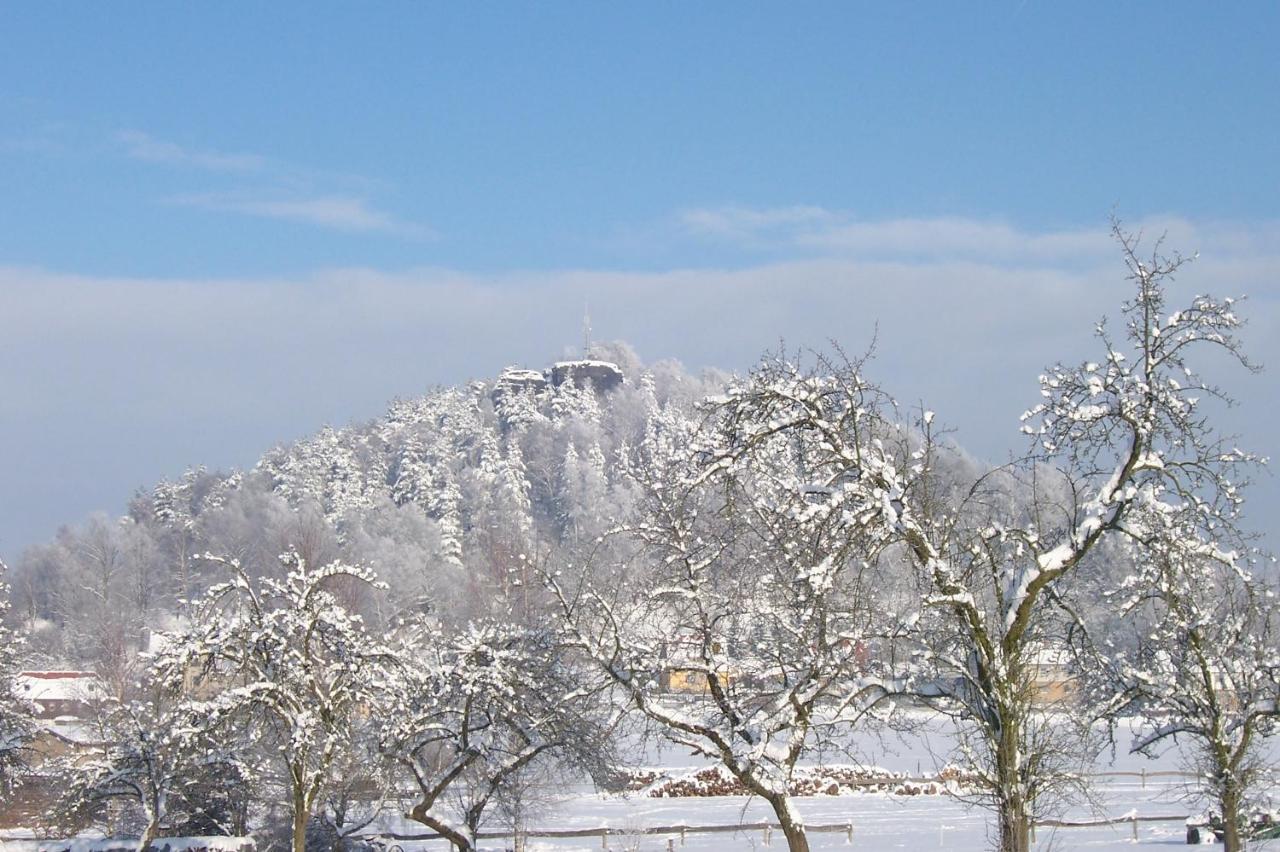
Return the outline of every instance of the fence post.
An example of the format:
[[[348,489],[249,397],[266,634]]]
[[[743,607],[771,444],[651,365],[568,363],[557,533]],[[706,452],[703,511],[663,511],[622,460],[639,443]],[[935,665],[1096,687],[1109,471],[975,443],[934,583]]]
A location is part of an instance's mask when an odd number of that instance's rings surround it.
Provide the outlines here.
[[[847,844],[852,844],[853,840],[853,825],[851,822],[846,825],[846,838]]]
[[[609,850],[608,841],[608,828],[601,830],[601,850]]]
[[[1132,839],[1136,842],[1138,839],[1138,820],[1136,814],[1132,818],[1131,822],[1132,828]]]
[[[770,824],[766,822],[763,829],[763,840],[765,846],[771,846],[772,834],[772,828]]]
[[[667,852],[674,852],[674,838],[667,838]]]
[[[1144,766],[1141,770],[1141,785],[1142,789],[1146,789],[1147,772]]]
[[[683,847],[686,845],[686,831],[685,827],[680,827],[680,846]]]

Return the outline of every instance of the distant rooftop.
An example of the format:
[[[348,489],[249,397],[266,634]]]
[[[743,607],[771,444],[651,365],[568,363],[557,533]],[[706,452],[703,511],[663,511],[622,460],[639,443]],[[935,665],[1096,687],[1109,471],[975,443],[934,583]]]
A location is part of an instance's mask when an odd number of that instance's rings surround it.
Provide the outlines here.
[[[25,698],[42,706],[42,715],[48,714],[61,715],[71,709],[69,705],[85,703],[100,698],[105,694],[98,676],[94,672],[59,670],[55,671],[24,671],[19,673],[16,679],[20,694]]]

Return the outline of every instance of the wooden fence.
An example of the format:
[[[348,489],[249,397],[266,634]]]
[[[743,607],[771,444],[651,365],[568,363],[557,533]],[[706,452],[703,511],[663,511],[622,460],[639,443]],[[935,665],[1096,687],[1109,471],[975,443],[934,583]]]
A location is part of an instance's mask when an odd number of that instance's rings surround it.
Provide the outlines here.
[[[764,846],[771,846],[775,834],[782,834],[779,823],[762,821],[722,825],[675,825],[625,829],[606,827],[571,829],[539,829],[520,832],[523,838],[566,839],[599,838],[602,850],[610,850],[609,838],[624,840],[642,836],[671,835],[667,841],[667,849],[672,850],[684,846],[688,836],[702,834],[733,834],[760,833]],[[1170,822],[1186,823],[1188,814],[1166,815],[1131,815],[1093,820],[1069,820],[1049,819],[1037,821],[1032,826],[1032,840],[1037,828],[1093,828],[1128,825],[1132,826],[1132,839],[1138,840],[1138,824],[1143,823]],[[833,824],[806,824],[806,834],[832,833],[845,834],[846,843],[853,844],[857,825],[852,822]],[[387,844],[390,852],[404,852],[395,843],[409,841],[443,840],[443,836],[433,833],[420,834],[381,834],[378,839],[392,842]],[[478,839],[499,839],[516,837],[515,831],[485,831],[478,834]]]
[[[552,839],[599,838],[602,850],[610,850],[609,839],[614,838],[620,841],[641,836],[668,835],[667,848],[672,850],[684,845],[689,835],[759,833],[765,846],[771,846],[774,834],[781,834],[780,824],[774,822],[760,821],[725,825],[665,825],[631,828],[598,827],[573,829],[536,829],[519,832],[522,837]],[[1044,819],[1034,823],[1032,831],[1038,828],[1070,829],[1131,825],[1133,838],[1137,840],[1139,823],[1168,822],[1185,822],[1189,815],[1147,815],[1128,814],[1120,817],[1091,820]],[[1141,771],[1090,772],[1090,778],[1138,778],[1145,789],[1148,780],[1173,777],[1196,778],[1196,774],[1178,771]],[[446,839],[437,833],[416,833],[412,834],[384,833],[370,840],[379,840],[394,852],[396,843]],[[856,832],[856,822],[806,825],[806,832],[813,834],[844,834],[848,843],[852,843]],[[859,780],[850,786],[859,786],[892,783],[921,785],[940,782],[940,778],[922,776]],[[482,831],[477,839],[499,839],[516,837],[514,831]],[[0,836],[0,841],[26,839]],[[157,841],[156,848],[163,848],[164,838]]]
[[[736,834],[760,832],[765,846],[771,845],[774,833],[782,833],[778,823],[762,821],[727,825],[672,825],[625,829],[606,827],[571,829],[536,829],[519,832],[522,837],[551,839],[600,838],[602,850],[610,849],[609,838],[628,839],[640,836],[671,835],[667,843],[668,850],[684,845],[688,836],[702,834]],[[806,825],[806,833],[844,833],[849,843],[853,840],[855,828],[853,823]],[[388,841],[420,841],[444,839],[440,834],[428,833],[424,834],[383,834],[379,837]],[[510,831],[482,831],[476,839],[497,839],[515,837],[515,833]]]
[[[606,827],[571,829],[539,829],[520,832],[523,837],[553,839],[600,838],[602,850],[608,850],[610,837],[619,839],[658,835],[670,835],[667,844],[668,851],[684,845],[687,836],[702,834],[731,834],[759,832],[765,846],[771,846],[774,833],[781,833],[780,824],[773,822],[762,821],[727,825],[664,825],[630,829]],[[1186,823],[1189,814],[1145,815],[1130,814],[1118,817],[1090,820],[1047,819],[1036,821],[1032,827],[1033,840],[1036,828],[1070,829],[1130,825],[1133,839],[1137,840],[1139,823],[1172,822]],[[1148,781],[1161,778],[1197,778],[1196,774],[1180,771],[1117,771],[1089,773],[1089,778],[1138,778],[1144,790]],[[869,786],[888,783],[921,785],[940,782],[940,778],[920,776],[857,780],[846,786]],[[852,843],[856,830],[855,822],[833,824],[812,824],[805,826],[808,833],[844,833],[847,843]],[[388,841],[419,841],[443,839],[440,834],[385,834],[380,836]],[[489,831],[480,833],[478,839],[499,839],[516,837],[512,831]]]

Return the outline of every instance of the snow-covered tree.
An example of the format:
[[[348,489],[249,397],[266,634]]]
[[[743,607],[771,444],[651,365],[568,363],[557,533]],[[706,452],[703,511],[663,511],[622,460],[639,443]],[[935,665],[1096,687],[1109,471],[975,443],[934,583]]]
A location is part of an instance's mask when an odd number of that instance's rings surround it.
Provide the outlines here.
[[[195,688],[198,694],[203,683],[219,691],[212,698],[189,700],[187,710],[199,716],[202,729],[243,732],[249,747],[259,747],[277,771],[291,807],[293,849],[298,852],[305,850],[307,823],[317,803],[333,781],[333,771],[341,755],[353,748],[358,718],[377,702],[392,653],[366,631],[361,618],[332,591],[336,582],[377,586],[378,582],[370,570],[337,562],[314,568],[294,552],[281,555],[285,579],[252,579],[238,561],[206,556],[231,571],[231,579],[210,589],[196,605],[189,629],[168,635],[156,663],[167,677],[180,679],[196,672]]]
[[[577,499],[581,492],[582,467],[576,446],[570,441],[566,446],[560,473],[560,484],[559,491],[563,505],[562,518],[567,537],[572,538],[576,537],[579,524],[576,516],[582,507]]]
[[[442,467],[439,472],[438,484],[434,492],[431,505],[432,513],[438,520],[440,531],[440,551],[438,557],[446,567],[460,571],[463,567],[464,545],[464,533],[462,517],[462,497],[453,473],[448,467]]]
[[[346,849],[359,842],[356,837],[377,820],[393,811],[393,805],[400,801],[396,762],[382,751],[380,733],[384,720],[383,713],[370,710],[356,718],[350,747],[342,750],[331,770],[331,782],[326,785],[310,825],[311,844],[319,843],[334,849]]]
[[[372,468],[361,460],[363,447],[362,435],[351,429],[336,430],[327,426],[314,436],[287,448],[280,448],[267,455],[256,468],[271,478],[275,490],[296,505],[307,500],[318,504],[326,519],[337,525],[348,512],[361,510],[369,505],[372,488],[370,480],[385,481],[385,463]]]
[[[416,630],[403,649],[394,702],[385,718],[384,746],[405,768],[413,780],[415,800],[406,816],[439,832],[459,850],[472,850],[489,805],[531,764],[549,759],[602,761],[609,754],[594,689],[547,633],[496,624],[470,625],[448,636],[427,628]]]
[[[924,594],[917,628],[934,671],[916,687],[962,721],[967,756],[997,814],[999,847],[1008,852],[1028,850],[1032,818],[1066,779],[1058,750],[1035,715],[1033,681],[1036,663],[1078,569],[1110,536],[1142,536],[1127,525],[1144,507],[1191,503],[1197,535],[1212,543],[1217,525],[1239,505],[1234,472],[1251,458],[1218,440],[1197,402],[1214,389],[1200,379],[1188,359],[1214,350],[1242,360],[1235,335],[1240,323],[1230,303],[1197,296],[1185,310],[1166,311],[1165,284],[1182,260],[1137,257],[1136,239],[1115,228],[1137,295],[1123,307],[1127,348],[1111,338],[1104,323],[1097,329],[1104,351],[1098,362],[1053,367],[1041,379],[1043,402],[1025,415],[1025,431],[1035,436],[1037,452],[998,473],[1025,488],[1025,509],[1010,510],[1008,500],[1017,490],[986,474],[967,484],[948,483],[932,412],[921,411],[913,430],[895,421],[891,413],[861,402],[869,393],[861,364],[823,360],[812,370],[788,369],[731,397],[744,423],[744,448],[772,435],[807,436],[806,463],[860,520],[860,529],[879,527],[915,565]],[[718,465],[729,469],[747,456],[733,445]]]
[[[868,660],[870,646],[886,647],[897,629],[876,600],[876,584],[884,582],[884,550],[893,538],[864,519],[881,508],[851,480],[811,466],[807,458],[820,433],[789,432],[754,415],[755,392],[794,377],[786,364],[768,360],[742,384],[708,407],[700,425],[682,424],[683,440],[672,434],[654,440],[636,462],[631,477],[643,489],[637,518],[600,541],[584,570],[547,573],[568,636],[667,739],[721,763],[746,788],[770,804],[793,852],[809,848],[803,825],[791,802],[790,786],[797,761],[866,717],[894,688],[885,671]],[[878,392],[863,385],[840,404],[863,408],[879,404]],[[814,380],[800,392],[842,394],[846,390]]]
[[[183,701],[179,684],[151,680],[134,701],[108,701],[90,722],[94,745],[89,752],[71,755],[62,773],[66,780],[55,813],[67,816],[96,812],[110,802],[126,802],[142,816],[137,849],[144,852],[155,842],[163,826],[206,815],[218,785],[211,778],[233,783],[241,774],[237,757],[202,721],[201,714]],[[224,832],[238,826],[219,826]]]
[[[498,386],[494,395],[494,408],[500,422],[504,428],[517,432],[523,431],[534,424],[545,423],[547,419],[540,406],[546,392],[530,387],[513,386],[504,379],[513,372],[525,372],[510,367],[498,380]],[[541,374],[531,373],[535,377]]]
[[[483,577],[473,577],[472,581],[485,580],[489,589],[498,591],[504,598],[510,593],[526,555],[534,550],[533,524],[530,512],[529,486],[525,474],[520,444],[513,433],[508,433],[506,441],[500,443],[495,432],[486,431],[480,441],[479,464],[469,472],[468,488],[475,496],[468,501],[473,505],[471,528],[467,537],[469,551],[473,554],[473,571]],[[490,598],[493,593],[487,590],[482,595]]]
[[[571,379],[555,387],[551,401],[551,409],[555,417],[567,420],[575,420],[583,424],[598,424],[603,414],[598,395],[589,382],[580,387]]]
[[[137,652],[141,641],[142,615],[138,611],[131,543],[137,540],[135,526],[128,518],[113,519],[96,514],[79,534],[61,530],[52,557],[62,569],[56,589],[56,618],[62,623],[66,650],[92,667],[112,692],[119,696],[137,674]]]
[[[151,489],[149,510],[156,527],[154,539],[165,545],[164,549],[172,560],[169,570],[177,573],[173,579],[178,597],[183,600],[190,600],[198,592],[195,577],[195,543],[197,539],[197,517],[203,507],[203,497],[209,497],[204,484],[208,477],[203,467],[188,470],[177,483],[163,480]]]
[[[34,732],[30,705],[18,692],[15,680],[19,666],[18,654],[21,646],[20,639],[4,624],[9,608],[9,586],[3,581],[8,568],[0,560],[0,803],[8,797],[26,764],[25,757],[30,739]]]
[[[434,473],[426,444],[418,434],[412,432],[404,440],[397,454],[391,486],[391,496],[397,506],[412,503],[425,507],[430,505]]]
[[[1094,665],[1102,674],[1108,715],[1137,713],[1142,723],[1130,748],[1152,756],[1176,742],[1189,754],[1197,791],[1208,795],[1222,819],[1226,852],[1245,848],[1250,812],[1269,803],[1264,799],[1277,781],[1268,747],[1280,720],[1280,612],[1273,564],[1250,564],[1245,548],[1226,548],[1223,540],[1211,544],[1184,526],[1189,506],[1176,510],[1163,503],[1144,520],[1134,519],[1128,529],[1144,534],[1144,560],[1111,596],[1125,618],[1122,634],[1105,637]]]

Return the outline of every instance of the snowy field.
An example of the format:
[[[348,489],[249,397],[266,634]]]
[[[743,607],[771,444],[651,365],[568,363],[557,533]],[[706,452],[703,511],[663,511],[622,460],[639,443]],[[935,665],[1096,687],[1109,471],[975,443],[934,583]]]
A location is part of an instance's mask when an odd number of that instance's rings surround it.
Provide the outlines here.
[[[810,834],[810,843],[816,849],[933,849],[988,850],[986,814],[944,797],[904,798],[873,794],[864,796],[806,798],[798,806],[808,824],[853,823],[853,844],[843,832]],[[740,797],[720,797],[697,800],[624,800],[585,796],[573,799],[555,822],[558,827],[593,827],[603,825],[626,828],[663,824],[727,824],[768,820],[772,817],[765,803]],[[1052,842],[1056,848],[1133,848],[1130,825],[1095,829],[1040,830],[1037,840],[1044,849]],[[683,849],[702,851],[738,849],[747,850],[767,848],[763,832],[755,830],[739,834],[687,835]],[[1166,845],[1172,842],[1185,843],[1185,827],[1180,823],[1139,825],[1141,844]],[[610,849],[665,850],[670,837],[680,848],[679,835],[648,836],[636,835],[609,838]],[[532,847],[550,850],[600,850],[599,838],[570,840],[537,840]],[[1142,814],[1149,799],[1130,790],[1117,790],[1117,802],[1131,803]],[[785,840],[774,831],[771,846],[785,849]],[[442,844],[403,844],[407,851],[415,846],[445,848]]]
[[[656,826],[737,825],[772,821],[772,812],[762,800],[741,796],[660,799],[636,795],[604,795],[584,785],[566,788],[539,818],[531,820],[533,828],[554,830],[611,828],[606,847],[599,836],[580,838],[533,838],[528,845],[529,852],[583,852],[603,849],[660,852],[669,848],[703,852],[787,848],[781,833],[775,830],[768,839],[758,827],[736,833],[700,833],[645,835],[642,830]],[[852,844],[845,830],[809,834],[813,850],[860,849],[952,850],[971,852],[989,849],[990,814],[947,796],[899,796],[882,793],[861,793],[852,795],[799,797],[795,801],[808,826],[852,826]],[[1093,769],[1098,773],[1135,773],[1131,775],[1095,779],[1095,806],[1076,805],[1062,816],[1081,821],[1126,817],[1182,816],[1203,811],[1205,805],[1188,797],[1185,779],[1157,774],[1185,769],[1181,755],[1171,751],[1154,761],[1124,753],[1130,732],[1119,730],[1115,759],[1108,752]],[[856,760],[897,772],[932,774],[950,743],[947,724],[933,719],[920,725],[923,735],[860,736],[845,755],[831,755],[829,762]],[[1039,828],[1036,837],[1036,849],[1131,850],[1185,845],[1185,825],[1179,820],[1138,823],[1135,841],[1133,823],[1087,828]],[[640,763],[671,772],[709,765],[671,747],[636,746]],[[390,817],[379,824],[380,831],[403,836],[428,834],[424,826]],[[387,840],[407,852],[444,852],[450,848],[444,841]],[[22,840],[4,842],[3,852],[66,849],[69,844]],[[482,840],[481,849],[498,851],[510,848],[510,839]],[[80,841],[75,852],[87,852],[103,843]],[[1280,842],[1250,848],[1280,848]]]
[[[534,822],[539,829],[582,829],[608,827],[625,833],[608,837],[608,849],[661,852],[672,839],[674,848],[698,852],[787,848],[781,833],[773,831],[770,845],[759,828],[735,834],[686,834],[682,844],[679,834],[643,835],[643,828],[657,826],[731,825],[772,821],[772,812],[762,800],[739,796],[664,799],[596,794],[586,787],[565,792],[550,812]],[[989,813],[946,796],[900,796],[870,793],[796,798],[797,806],[809,826],[853,824],[853,844],[844,831],[809,834],[813,849],[942,849],[966,852],[989,849]],[[1137,777],[1137,773],[1171,772],[1185,768],[1181,756],[1171,751],[1155,761],[1126,754],[1129,732],[1119,730],[1116,755],[1105,754],[1093,771],[1135,773],[1131,776],[1097,778],[1095,784],[1096,807],[1076,805],[1062,816],[1081,821],[1130,816],[1182,816],[1203,811],[1204,805],[1188,797],[1185,778],[1163,776]],[[1136,842],[1133,823],[1087,828],[1038,828],[1035,848],[1109,850],[1185,846],[1186,828],[1182,820],[1138,823]],[[951,741],[946,723],[934,720],[923,725],[924,736],[863,736],[851,745],[852,758],[898,772],[931,774]],[[603,849],[600,837],[565,839],[532,838],[528,849],[565,852]],[[707,765],[669,748],[645,750],[645,764],[670,770]],[[443,842],[399,841],[405,852],[448,849]],[[426,833],[419,825],[400,823],[386,826],[403,835]],[[503,850],[505,841],[498,839],[481,842],[482,849]]]
[[[775,830],[769,845],[759,829],[732,834],[688,834],[682,843],[678,834],[644,836],[639,830],[654,825],[720,825],[769,821],[772,814],[763,802],[742,797],[659,799],[596,795],[584,790],[568,793],[539,826],[556,829],[609,827],[631,833],[610,836],[604,848],[599,837],[530,840],[528,852],[594,852],[601,849],[663,852],[671,839],[673,848],[697,852],[786,848],[784,839]],[[973,852],[989,849],[987,814],[946,797],[901,797],[877,794],[799,799],[799,809],[809,825],[853,823],[853,842],[842,832],[810,834],[813,850],[861,849],[950,850]],[[1186,832],[1181,822],[1138,823],[1138,841],[1134,843],[1131,824],[1097,828],[1039,829],[1036,848],[1108,850],[1184,846]],[[1136,778],[1107,783],[1100,791],[1108,814],[1114,816],[1135,812],[1140,815],[1187,813],[1187,805],[1178,798],[1178,789],[1150,782],[1144,790]],[[6,842],[0,848],[12,852],[69,848],[67,843],[27,840]],[[405,852],[444,852],[450,847],[441,841],[398,841]],[[482,850],[509,849],[509,841],[494,839],[481,842]],[[76,852],[87,852],[102,845],[91,841],[75,844]],[[411,823],[394,826],[405,833],[417,833],[423,829]]]
[[[947,797],[902,797],[879,794],[798,799],[798,807],[808,825],[853,823],[853,844],[844,832],[810,834],[813,849],[920,849],[983,850],[990,848],[987,837],[988,814]],[[599,796],[584,791],[565,797],[555,813],[539,824],[548,828],[594,828],[604,826],[637,832],[608,838],[609,850],[666,850],[669,837],[681,849],[680,835],[641,835],[638,829],[658,825],[719,825],[769,821],[773,816],[761,800],[742,797],[659,799]],[[1036,848],[1109,850],[1185,843],[1185,827],[1180,821],[1138,824],[1139,841],[1134,844],[1131,824],[1099,828],[1039,829]],[[1100,788],[1107,814],[1172,815],[1188,813],[1186,803],[1179,801],[1178,790],[1150,782],[1144,790],[1139,779],[1123,779]],[[687,834],[682,848],[695,852],[767,849],[763,831],[753,830],[736,834]],[[530,842],[530,850],[601,850],[600,837],[571,839],[537,839]],[[444,842],[400,842],[406,852],[416,849],[445,850]],[[770,848],[785,848],[785,840],[775,830]],[[503,850],[502,840],[483,842],[482,848]],[[1085,819],[1094,816],[1084,809],[1077,815]]]

